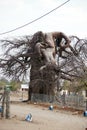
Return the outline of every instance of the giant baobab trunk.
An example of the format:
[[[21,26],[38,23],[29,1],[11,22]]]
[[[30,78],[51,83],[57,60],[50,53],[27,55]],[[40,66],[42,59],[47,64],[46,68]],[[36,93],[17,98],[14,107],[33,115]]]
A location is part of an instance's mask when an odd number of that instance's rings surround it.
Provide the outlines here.
[[[39,55],[34,55],[34,56],[31,62],[32,64],[31,63],[30,77],[29,92],[28,97],[29,95],[28,99],[31,100],[31,97],[32,93],[40,94],[53,95],[54,93],[54,89],[57,85],[56,81],[55,80],[55,72],[50,65],[47,66],[42,70],[39,69],[44,65],[44,62],[37,56]]]
[[[31,100],[31,97],[32,93],[42,94],[53,95],[54,95],[55,88],[57,88],[57,82],[58,78],[55,78],[59,75],[57,70],[57,74],[56,75],[55,67],[56,65],[58,69],[58,65],[56,64],[56,60],[55,58],[57,53],[56,49],[57,51],[57,46],[54,41],[56,37],[60,38],[60,42],[61,42],[61,37],[66,38],[64,39],[68,42],[66,43],[65,42],[65,46],[63,45],[62,47],[60,43],[58,44],[58,47],[60,47],[60,52],[62,57],[62,51],[64,51],[66,47],[67,44],[67,47],[69,47],[69,45],[70,41],[68,39],[64,34],[59,32],[49,33],[45,34],[45,35],[41,32],[35,34],[31,43],[31,48],[33,48],[34,52],[31,58],[31,62],[30,79],[29,92],[28,96],[29,95],[28,99]],[[43,40],[41,41],[36,39],[38,39],[39,36],[39,39],[43,38]]]

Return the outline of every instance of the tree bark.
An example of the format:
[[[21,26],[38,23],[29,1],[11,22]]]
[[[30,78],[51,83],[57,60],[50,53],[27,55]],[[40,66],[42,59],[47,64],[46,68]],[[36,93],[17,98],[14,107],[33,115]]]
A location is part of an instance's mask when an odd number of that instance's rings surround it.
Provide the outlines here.
[[[53,67],[48,66],[42,70],[39,69],[43,66],[44,66],[44,62],[41,61],[40,62],[39,57],[34,57],[34,61],[32,58],[32,60],[31,64],[32,62],[30,73],[30,82],[28,94],[28,100],[32,100],[31,99],[32,94],[36,94],[34,93],[40,94],[53,95],[54,93],[54,89],[57,85],[57,82],[55,82],[55,71],[51,68]]]

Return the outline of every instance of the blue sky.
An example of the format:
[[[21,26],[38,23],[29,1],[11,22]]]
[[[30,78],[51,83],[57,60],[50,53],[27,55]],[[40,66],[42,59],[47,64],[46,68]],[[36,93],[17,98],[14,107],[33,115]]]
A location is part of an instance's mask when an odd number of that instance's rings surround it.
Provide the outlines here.
[[[87,0],[70,0],[70,1],[60,8],[56,10],[48,15],[37,21],[23,28],[18,30],[4,35],[0,35],[0,39],[7,37],[20,36],[25,35],[29,35],[33,34],[38,31],[48,32],[57,31],[61,31],[68,35],[75,35],[79,37],[83,38],[87,37]],[[27,23],[41,16],[55,8],[63,3],[68,0],[4,0],[0,1],[0,33],[1,33],[14,29]]]

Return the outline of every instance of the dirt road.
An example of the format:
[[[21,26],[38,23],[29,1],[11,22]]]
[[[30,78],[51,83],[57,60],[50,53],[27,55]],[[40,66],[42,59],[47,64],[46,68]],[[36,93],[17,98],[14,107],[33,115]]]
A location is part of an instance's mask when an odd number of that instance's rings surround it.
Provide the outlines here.
[[[36,105],[24,104],[11,104],[11,109],[10,107],[11,114],[11,118],[7,120],[8,119],[0,119],[0,130],[85,130],[86,127],[87,129],[87,117],[83,117],[82,115],[72,115],[72,113],[69,113],[61,112],[57,110],[52,110],[54,111],[48,110],[48,108],[41,107]],[[32,114],[32,118],[33,118],[32,122],[29,122],[25,121],[26,114],[27,116],[30,112]]]

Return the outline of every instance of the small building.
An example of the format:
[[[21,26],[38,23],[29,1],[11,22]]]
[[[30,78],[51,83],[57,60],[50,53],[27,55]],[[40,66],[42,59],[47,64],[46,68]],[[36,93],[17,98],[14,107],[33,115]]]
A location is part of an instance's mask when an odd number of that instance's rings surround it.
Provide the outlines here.
[[[29,87],[29,84],[21,84],[21,90],[24,91],[28,91]]]

